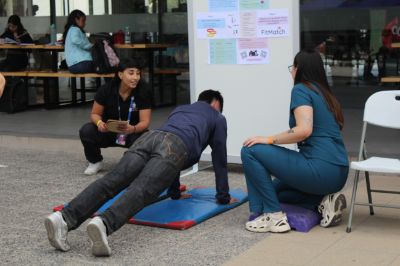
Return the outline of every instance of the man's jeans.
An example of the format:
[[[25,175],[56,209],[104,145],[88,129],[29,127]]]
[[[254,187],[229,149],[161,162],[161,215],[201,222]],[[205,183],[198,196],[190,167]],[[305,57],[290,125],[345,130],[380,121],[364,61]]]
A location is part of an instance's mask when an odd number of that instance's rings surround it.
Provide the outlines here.
[[[98,210],[104,203],[111,199],[121,191],[126,188],[126,192],[111,205],[104,213],[100,215],[106,225],[108,235],[119,229],[123,225],[134,215],[146,206],[156,200],[160,193],[170,186],[183,167],[188,157],[187,148],[180,138],[170,133],[158,131],[149,131],[141,136],[124,155],[115,168],[110,172],[90,185],[74,198],[62,212],[63,217],[66,221],[69,230],[75,229]]]

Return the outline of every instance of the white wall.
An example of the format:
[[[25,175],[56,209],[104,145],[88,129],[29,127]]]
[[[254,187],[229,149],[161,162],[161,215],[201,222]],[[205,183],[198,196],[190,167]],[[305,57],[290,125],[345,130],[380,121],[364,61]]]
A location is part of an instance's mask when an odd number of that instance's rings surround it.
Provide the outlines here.
[[[191,102],[195,101],[200,92],[206,89],[215,89],[221,91],[225,101],[224,111],[228,124],[228,161],[232,163],[241,163],[240,156],[240,150],[246,137],[257,135],[268,135],[283,131],[288,129],[290,93],[293,83],[287,66],[293,64],[293,58],[299,50],[299,1],[287,0],[269,0],[269,7],[274,9],[285,8],[289,10],[290,36],[282,38],[270,38],[268,44],[270,51],[270,63],[265,65],[208,65],[208,41],[203,39],[197,39],[195,35],[196,31],[195,21],[197,12],[207,12],[208,1],[188,0],[188,9],[189,46],[190,52]],[[203,159],[209,159],[210,150],[206,150],[203,155]]]

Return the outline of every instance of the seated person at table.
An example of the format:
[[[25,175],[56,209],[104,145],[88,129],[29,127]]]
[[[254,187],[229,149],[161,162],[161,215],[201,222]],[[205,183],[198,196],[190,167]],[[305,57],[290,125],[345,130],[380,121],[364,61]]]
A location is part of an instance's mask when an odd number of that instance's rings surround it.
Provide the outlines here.
[[[86,22],[86,15],[82,11],[78,10],[73,10],[69,15],[65,28],[63,36],[65,53],[65,58],[68,68],[70,72],[75,74],[84,73],[89,73],[94,72],[93,60],[91,54],[91,49],[93,45],[89,40],[86,35],[84,29]]]
[[[8,49],[6,59],[0,63],[0,71],[18,71],[23,70],[27,67],[29,62],[28,53],[29,50],[25,49]],[[20,17],[16,15],[9,16],[7,28],[4,33],[0,37],[5,39],[6,38],[10,39],[19,43],[34,43],[31,37],[22,24]]]
[[[126,188],[125,192],[103,213],[93,218],[87,226],[87,233],[92,242],[92,254],[96,256],[110,256],[111,252],[107,237],[119,229],[134,215],[157,198],[159,194],[171,185],[181,170],[190,167],[199,161],[202,152],[209,144],[212,149],[212,160],[214,168],[216,185],[216,199],[219,204],[229,204],[238,201],[229,194],[226,141],[227,137],[227,125],[225,117],[221,114],[223,107],[223,99],[219,91],[207,90],[200,94],[197,102],[177,107],[170,115],[167,121],[157,130],[151,130],[142,135],[128,150],[114,169],[87,187],[60,212],[54,212],[45,219],[45,225],[50,243],[55,248],[62,251],[68,251],[70,247],[67,238],[68,232],[77,228],[106,202]],[[185,194],[181,198],[187,198],[191,195]]]
[[[138,59],[131,58],[122,60],[119,65],[115,76],[113,80],[100,87],[94,98],[94,102],[91,113],[91,122],[84,125],[80,130],[80,138],[84,148],[84,152],[89,164],[84,173],[88,175],[96,174],[101,168],[103,159],[100,148],[104,148],[114,146],[121,146],[129,148],[142,133],[148,130],[151,118],[151,111],[152,95],[150,90],[147,85],[141,79],[141,66]],[[127,121],[126,127],[120,128],[123,134],[119,134],[109,131],[106,124],[108,119]]]

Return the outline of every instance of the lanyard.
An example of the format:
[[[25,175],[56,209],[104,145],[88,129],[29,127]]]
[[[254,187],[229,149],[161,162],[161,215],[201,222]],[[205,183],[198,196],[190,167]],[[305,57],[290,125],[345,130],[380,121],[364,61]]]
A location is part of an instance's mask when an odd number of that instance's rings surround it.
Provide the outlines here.
[[[130,123],[131,115],[131,114],[135,107],[134,98],[134,96],[131,96],[130,104],[128,114],[127,120],[129,124]],[[119,120],[123,120],[121,118],[121,110],[119,96],[118,94],[118,108]]]

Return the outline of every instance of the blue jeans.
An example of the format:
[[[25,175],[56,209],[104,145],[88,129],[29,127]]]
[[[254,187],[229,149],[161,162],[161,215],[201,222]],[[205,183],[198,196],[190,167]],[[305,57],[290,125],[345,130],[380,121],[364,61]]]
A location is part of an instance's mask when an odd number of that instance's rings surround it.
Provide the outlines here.
[[[243,147],[241,151],[241,157],[245,174],[248,191],[250,212],[267,213],[281,211],[279,202],[288,203],[315,210],[324,196],[339,191],[344,185],[347,179],[348,171],[348,167],[336,165],[317,159],[307,159],[301,153],[278,146],[257,144],[251,147]],[[271,176],[277,178],[273,180]]]
[[[124,155],[115,168],[104,176],[94,182],[85,189],[64,208],[62,214],[67,224],[69,230],[75,229],[98,210],[102,205],[115,196],[124,189],[127,188],[126,192],[111,205],[105,212],[100,215],[106,226],[108,235],[116,231],[129,220],[129,219],[143,208],[156,200],[160,193],[169,187],[185,164],[188,157],[186,146],[180,138],[170,133],[158,131],[150,131],[143,134],[129,149]]]
[[[93,61],[83,61],[68,67],[69,71],[74,74],[89,73],[93,73],[94,71]]]

